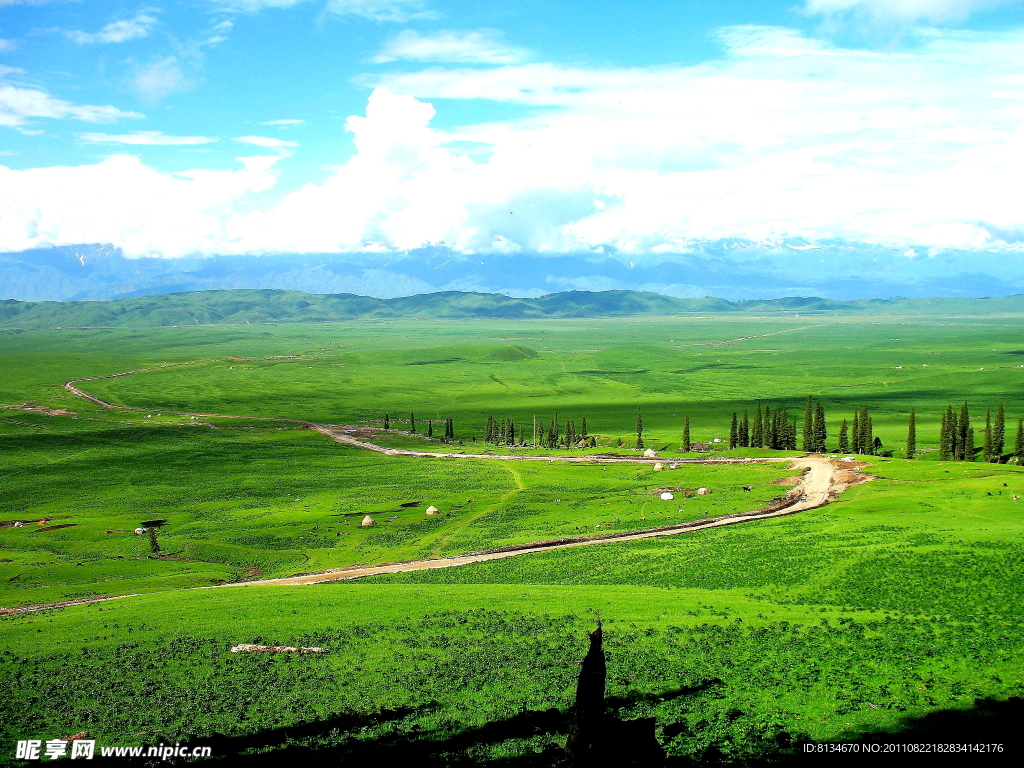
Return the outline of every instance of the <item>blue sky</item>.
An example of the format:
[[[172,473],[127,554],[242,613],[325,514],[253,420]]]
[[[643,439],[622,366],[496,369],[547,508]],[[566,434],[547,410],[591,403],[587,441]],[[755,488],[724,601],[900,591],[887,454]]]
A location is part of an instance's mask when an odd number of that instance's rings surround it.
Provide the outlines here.
[[[1019,251],[1024,225],[1020,180],[1024,172],[1024,3],[1013,0],[840,0],[645,2],[530,0],[514,3],[445,2],[441,0],[188,0],[180,2],[0,0],[0,252],[79,243],[110,243],[129,256],[389,252],[436,244],[462,254],[589,254],[628,260],[689,251],[696,244],[734,239],[812,247],[820,241],[886,246],[913,260],[949,251],[977,251],[982,259]]]

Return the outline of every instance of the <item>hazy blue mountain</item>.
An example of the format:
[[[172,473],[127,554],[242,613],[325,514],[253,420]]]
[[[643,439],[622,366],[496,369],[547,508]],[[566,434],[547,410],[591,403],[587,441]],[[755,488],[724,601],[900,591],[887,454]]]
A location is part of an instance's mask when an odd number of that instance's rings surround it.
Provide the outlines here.
[[[248,324],[413,318],[456,319],[487,318],[561,318],[730,313],[767,314],[882,313],[983,315],[1024,313],[1024,295],[982,299],[952,298],[841,301],[821,298],[790,298],[733,302],[716,298],[678,298],[647,292],[621,291],[567,291],[534,298],[515,298],[504,295],[452,291],[386,299],[346,294],[327,295],[269,289],[240,289],[179,293],[111,300],[44,302],[0,301],[0,328],[23,330],[60,327],[175,326],[218,324]]]
[[[718,241],[702,244],[690,253],[635,257],[604,253],[565,255],[455,255],[442,248],[425,248],[405,253],[214,256],[176,259],[150,258],[129,259],[107,245],[83,245],[0,254],[0,298],[28,300],[110,299],[189,291],[268,288],[320,294],[346,293],[385,298],[449,291],[497,293],[529,298],[570,290],[596,291],[619,290],[644,291],[679,297],[717,296],[731,301],[796,296],[814,296],[842,300],[869,298],[1008,295],[1024,292],[1024,257],[1015,253],[966,253],[918,254],[903,250],[829,243]]]

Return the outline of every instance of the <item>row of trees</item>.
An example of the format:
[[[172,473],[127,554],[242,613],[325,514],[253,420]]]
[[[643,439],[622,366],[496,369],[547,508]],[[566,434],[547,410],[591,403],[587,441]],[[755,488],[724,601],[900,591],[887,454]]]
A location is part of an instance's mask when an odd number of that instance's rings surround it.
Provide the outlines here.
[[[430,419],[426,420],[427,425],[426,436],[432,438],[434,437],[434,423],[439,421],[443,428],[443,436],[441,439],[445,442],[453,442],[455,439],[453,419],[449,418],[441,420],[434,420]],[[409,432],[413,434],[417,433],[415,413],[410,413],[408,421],[409,427]],[[390,414],[385,413],[383,420],[383,428],[387,430],[391,429],[391,419]]]
[[[579,431],[574,420],[568,420],[561,428],[556,411],[547,426],[543,420],[534,419],[532,435],[528,441],[524,425],[521,423],[517,426],[513,419],[507,418],[496,419],[492,416],[488,417],[484,438],[485,442],[497,445],[536,445],[546,448],[560,448],[571,449],[577,447],[582,443],[586,445],[596,445],[596,438],[588,433],[587,418],[582,419]]]
[[[941,460],[966,461],[974,461],[977,453],[975,434],[968,404],[965,400],[957,412],[952,405],[948,406],[941,420],[939,453]],[[982,462],[999,463],[1003,461],[1006,444],[1006,422],[1004,405],[999,403],[993,420],[990,408],[986,413],[981,450]],[[1024,459],[1024,419],[1019,419],[1013,454],[1020,463]],[[908,458],[912,458],[916,451],[916,422],[912,411],[908,432]]]
[[[766,404],[763,409],[760,402],[758,402],[752,422],[747,411],[743,412],[741,419],[736,411],[732,415],[729,443],[730,448],[744,447],[767,448],[779,450],[795,450],[797,446],[797,423],[795,419],[791,421],[784,407],[773,409],[770,404]],[[822,412],[821,425],[824,430],[824,417]]]

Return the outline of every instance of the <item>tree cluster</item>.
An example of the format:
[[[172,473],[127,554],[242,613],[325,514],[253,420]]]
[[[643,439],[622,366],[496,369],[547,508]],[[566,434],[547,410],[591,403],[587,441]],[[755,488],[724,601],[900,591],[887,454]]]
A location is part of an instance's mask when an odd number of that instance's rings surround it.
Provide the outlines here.
[[[758,402],[752,422],[749,418],[748,412],[745,410],[741,419],[734,411],[730,428],[730,448],[741,447],[767,448],[778,450],[797,450],[797,423],[795,419],[790,420],[784,407],[773,409],[769,403],[763,407]],[[824,418],[822,414],[822,425],[824,425]]]

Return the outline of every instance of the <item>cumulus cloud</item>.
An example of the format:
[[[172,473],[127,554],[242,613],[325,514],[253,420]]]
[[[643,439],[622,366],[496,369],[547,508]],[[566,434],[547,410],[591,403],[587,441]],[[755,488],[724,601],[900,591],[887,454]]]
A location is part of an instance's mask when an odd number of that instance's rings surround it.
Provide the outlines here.
[[[231,238],[225,227],[225,212],[248,195],[270,188],[277,179],[272,169],[277,157],[240,158],[241,168],[234,170],[195,170],[169,174],[157,172],[131,156],[115,156],[95,165],[41,168],[21,171],[0,167],[0,250],[25,250],[45,243],[64,244],[111,242],[135,256],[152,255],[178,256],[193,253],[215,253],[223,250]]]
[[[805,10],[810,13],[834,17],[848,14],[852,14],[883,22],[918,22],[941,23],[961,21],[976,12],[988,10],[1001,6],[1017,4],[1022,0],[805,0]]]
[[[56,98],[40,88],[18,86],[3,80],[7,76],[21,74],[21,70],[0,65],[0,126],[20,128],[29,124],[32,118],[64,119],[69,118],[94,123],[113,122],[120,119],[143,117],[138,113],[122,111],[112,106],[78,105]]]
[[[141,38],[147,37],[160,21],[156,17],[147,12],[141,12],[133,18],[121,20],[109,23],[96,33],[87,33],[79,31],[69,31],[65,33],[69,39],[79,44],[104,43],[119,43]]]
[[[154,205],[154,189],[201,189],[137,164],[119,166],[119,183],[139,190],[116,195],[123,219],[107,216],[89,224],[87,238],[73,198],[93,201],[96,166],[63,170],[49,178],[61,187],[61,205],[36,192],[31,172],[10,172],[0,182],[6,201],[0,217],[0,250],[50,242],[111,242],[131,253],[354,252],[404,250],[435,243],[462,253],[618,253],[625,257],[684,252],[706,241],[734,238],[767,242],[857,241],[933,253],[945,249],[1016,249],[1024,242],[1024,214],[1014,193],[1024,175],[1024,30],[981,32],[928,30],[910,51],[886,52],[840,48],[783,28],[739,27],[723,31],[721,58],[693,66],[589,68],[540,63],[450,68],[375,76],[365,112],[346,121],[356,152],[324,181],[284,194],[277,202],[254,209],[247,197],[257,183],[270,187],[275,177],[269,168],[208,172],[215,188],[229,191],[206,199],[206,207]],[[432,125],[436,99],[486,99],[529,108],[530,117],[442,131]],[[23,200],[34,201],[31,216],[20,212]]]
[[[176,136],[166,135],[158,131],[137,131],[126,134],[84,133],[78,134],[78,138],[87,143],[108,143],[132,145],[164,146],[185,145],[197,145],[215,142],[219,139],[200,136]]]
[[[266,148],[273,148],[277,149],[294,147],[298,146],[298,142],[284,140],[271,137],[255,136],[243,136],[233,139],[236,141]]]
[[[379,63],[406,60],[429,62],[497,64],[519,63],[529,57],[528,50],[510,45],[502,40],[503,35],[499,30],[482,29],[477,31],[459,30],[446,30],[425,36],[413,30],[405,30],[388,41],[373,61]]]

